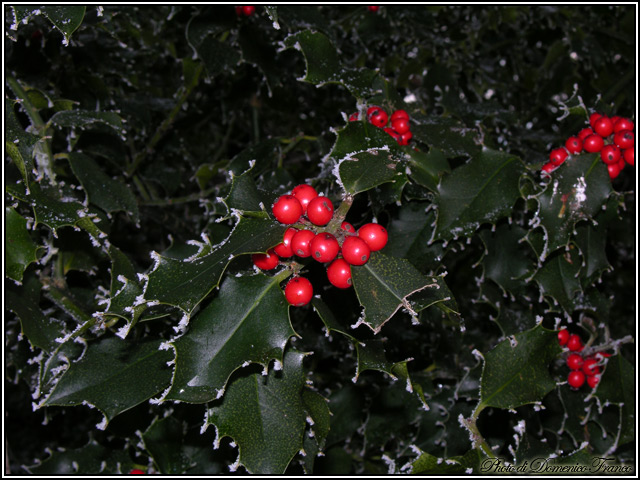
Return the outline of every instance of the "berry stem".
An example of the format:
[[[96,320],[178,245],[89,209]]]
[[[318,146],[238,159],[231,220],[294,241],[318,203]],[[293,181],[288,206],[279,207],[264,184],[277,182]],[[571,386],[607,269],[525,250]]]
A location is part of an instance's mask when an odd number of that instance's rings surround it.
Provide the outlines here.
[[[342,201],[340,205],[334,212],[333,218],[329,222],[324,230],[330,233],[334,234],[340,230],[342,224],[353,202],[354,198],[350,193],[344,193]]]

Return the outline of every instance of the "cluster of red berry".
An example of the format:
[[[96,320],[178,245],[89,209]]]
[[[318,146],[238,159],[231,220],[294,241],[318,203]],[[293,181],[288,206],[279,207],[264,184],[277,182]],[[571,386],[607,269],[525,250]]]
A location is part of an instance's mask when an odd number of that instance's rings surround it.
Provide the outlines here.
[[[575,334],[570,334],[567,329],[561,329],[558,333],[558,341],[561,346],[565,346],[571,353],[567,357],[566,362],[571,371],[568,376],[568,384],[573,388],[578,389],[586,382],[591,388],[595,388],[599,381],[600,377],[600,365],[604,358],[612,356],[608,353],[604,352],[598,352],[585,358],[577,352],[580,352],[585,348],[579,335]]]
[[[253,254],[252,261],[259,269],[268,270],[273,269],[279,264],[280,258],[289,258],[295,255],[302,258],[311,257],[320,263],[328,263],[327,274],[329,283],[344,290],[352,285],[351,274],[351,265],[364,265],[369,259],[371,252],[382,249],[388,241],[388,235],[385,228],[375,223],[364,224],[357,232],[350,223],[343,221],[337,232],[317,231],[317,227],[324,227],[333,219],[334,209],[331,199],[321,195],[310,185],[302,184],[297,186],[288,194],[280,196],[272,205],[272,212],[277,221],[286,225],[302,223],[304,228],[291,227],[286,230],[282,242],[265,253]],[[313,288],[309,280],[296,274],[285,286],[285,296],[290,304],[297,306],[307,305],[313,295]]]
[[[589,119],[590,127],[583,128],[576,136],[572,136],[567,139],[564,147],[553,149],[550,153],[550,161],[542,167],[543,172],[550,173],[563,163],[570,154],[578,154],[584,151],[591,153],[599,152],[603,161],[607,166],[611,179],[616,178],[627,164],[634,166],[634,124],[630,119],[617,116],[610,117],[597,112],[590,115]]]
[[[410,130],[410,118],[408,113],[403,110],[396,110],[389,116],[384,109],[378,106],[372,106],[367,109],[367,120],[376,127],[381,128],[395,139],[399,145],[407,145],[413,136]],[[349,121],[357,121],[359,117],[358,111],[349,116]],[[387,125],[390,120],[390,126]]]
[[[255,7],[253,6],[235,6],[235,10],[237,15],[240,16],[245,16],[247,17],[252,15],[255,11]]]

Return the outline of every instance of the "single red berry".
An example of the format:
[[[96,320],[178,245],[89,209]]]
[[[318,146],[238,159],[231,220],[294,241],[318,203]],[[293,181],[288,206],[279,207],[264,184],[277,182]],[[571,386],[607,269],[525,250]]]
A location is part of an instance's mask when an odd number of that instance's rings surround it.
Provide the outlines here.
[[[145,474],[145,471],[138,469],[134,469],[130,470],[129,474]]]
[[[410,130],[410,123],[408,119],[403,118],[399,118],[391,121],[391,126],[397,133],[401,135]]]
[[[621,173],[627,165],[623,157],[621,156],[620,160],[618,162],[618,166],[620,170]]]
[[[287,301],[294,306],[302,306],[308,304],[313,295],[313,288],[310,281],[304,277],[296,276],[289,281],[285,287],[284,291]]]
[[[359,113],[357,112],[353,112],[348,118],[349,121],[351,122],[358,121],[359,117]]]
[[[375,107],[377,108],[369,113],[368,114],[368,119],[370,123],[377,127],[381,128],[387,125],[388,119],[388,114],[384,110],[379,107]]]
[[[616,115],[611,117],[610,118],[615,128],[615,124],[619,119],[623,118],[617,115]],[[614,131],[615,133],[615,130]]]
[[[631,132],[634,128],[634,124],[630,119],[626,118],[623,117],[614,123],[614,127],[613,129],[614,133],[616,133],[623,130],[631,130]]]
[[[267,253],[261,253],[253,254],[252,257],[253,263],[259,268],[263,270],[269,270],[273,269],[277,266],[279,262],[279,258],[274,249],[269,249]]]
[[[398,142],[400,141],[400,134],[390,127],[384,127],[383,130],[391,136]]]
[[[314,224],[320,226],[324,226],[330,221],[333,216],[334,210],[333,204],[329,198],[324,196],[319,196],[312,199],[309,203],[307,209],[307,218]]]
[[[560,345],[561,346],[562,346],[566,345],[569,339],[570,335],[569,331],[566,329],[562,329],[558,331],[558,341]]]
[[[568,151],[564,148],[560,147],[560,148],[553,149],[550,153],[549,157],[551,162],[552,163],[556,166],[560,165],[565,161],[568,156]]]
[[[408,121],[410,118],[409,114],[404,110],[400,109],[401,110],[395,110],[392,114],[390,118],[391,122],[393,122],[398,119],[405,119]]]
[[[565,147],[568,152],[572,154],[577,154],[581,152],[582,150],[582,140],[580,139],[576,136],[572,136],[567,139],[565,143]]]
[[[369,11],[374,12],[374,13],[378,11],[380,7],[378,6],[369,6],[367,7]]]
[[[614,134],[614,142],[619,148],[623,149],[634,148],[634,135],[633,131],[627,130],[621,130]]]
[[[342,258],[338,258],[331,263],[327,269],[327,276],[331,284],[338,288],[345,289],[352,286],[351,269],[350,265]]]
[[[582,343],[582,341],[579,335],[575,334],[571,334],[567,343],[567,348],[571,351],[577,352],[581,351],[584,347]]]
[[[568,382],[571,387],[575,388],[579,388],[584,384],[585,380],[585,376],[583,372],[579,370],[575,370],[571,372],[570,371],[568,378]]]
[[[601,151],[601,157],[604,163],[608,165],[617,164],[621,157],[621,153],[619,148],[616,145],[610,144],[604,146]]]
[[[604,138],[612,134],[613,132],[613,124],[610,119],[606,116],[602,116],[594,124],[593,128],[596,133]]]
[[[315,233],[313,231],[304,229],[299,231],[294,234],[291,240],[291,247],[295,255],[304,258],[311,256],[311,248],[310,244],[314,237],[315,237]]]
[[[626,163],[632,166],[634,166],[634,148],[629,148],[631,149],[625,149],[623,152],[623,157]]]
[[[588,376],[591,376],[600,374],[600,370],[599,365],[597,365],[598,361],[594,358],[590,358],[586,360],[585,360],[583,364],[582,365],[582,369],[584,373]]]
[[[542,166],[541,170],[546,173],[549,174],[557,168],[558,167],[551,162],[548,162]]]
[[[291,227],[286,230],[284,234],[282,243],[278,244],[274,249],[275,253],[282,258],[288,258],[294,255],[294,253],[291,244],[292,237],[299,231],[295,228]]]
[[[281,195],[272,206],[272,211],[274,216],[280,223],[287,224],[294,224],[299,220],[303,213],[303,209],[298,199],[291,195]]]
[[[596,112],[595,112],[591,114],[589,118],[589,123],[592,128],[594,128],[596,121],[602,117],[604,115],[603,114]]]
[[[310,201],[314,198],[318,196],[318,194],[315,188],[309,185],[305,184],[300,184],[293,189],[291,193],[298,200],[302,206],[303,210],[303,214],[306,214],[307,208]]]
[[[251,16],[255,11],[255,7],[253,6],[243,6],[242,9],[244,15],[247,16]]]
[[[577,354],[574,353],[569,355],[566,362],[568,367],[572,370],[579,370],[582,366],[584,362],[583,358],[581,355]]]
[[[398,144],[401,145],[408,145],[413,136],[411,131],[408,131],[403,134],[401,134],[398,140]]]
[[[358,229],[358,236],[366,242],[372,252],[380,250],[386,246],[388,239],[388,234],[386,229],[377,223],[367,223]]]
[[[343,221],[340,228],[349,234],[356,234],[356,231],[352,224],[349,223],[345,221]]]
[[[578,134],[577,136],[581,141],[585,141],[583,140],[590,135],[594,134],[594,132],[592,128],[587,127],[587,128],[582,129]]]
[[[310,244],[311,250],[311,256],[316,260],[322,263],[330,262],[335,259],[340,250],[340,246],[335,236],[327,232],[316,235]]]
[[[345,261],[352,265],[364,265],[369,259],[371,250],[365,241],[357,236],[349,236],[344,241],[342,247],[342,255]]]
[[[612,180],[618,177],[621,172],[620,164],[616,163],[615,164],[607,165],[608,172],[610,177]]]
[[[600,151],[604,146],[604,140],[599,134],[593,134],[586,137],[583,141],[583,149],[590,153],[595,153]]]
[[[587,376],[587,380],[586,378],[587,383],[591,388],[595,388],[599,382],[600,376],[598,375],[594,375],[590,376]]]

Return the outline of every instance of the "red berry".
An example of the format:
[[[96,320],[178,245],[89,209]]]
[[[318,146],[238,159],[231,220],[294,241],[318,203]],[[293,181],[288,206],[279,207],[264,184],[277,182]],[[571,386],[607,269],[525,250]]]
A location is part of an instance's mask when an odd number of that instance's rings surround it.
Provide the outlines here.
[[[311,256],[316,260],[322,263],[330,262],[334,260],[340,250],[340,247],[334,235],[326,232],[316,235],[310,244],[311,250]]]
[[[292,224],[297,222],[303,214],[303,208],[298,199],[291,195],[281,195],[272,206],[272,211],[274,216],[280,223],[287,224]]]
[[[634,150],[635,149],[631,148],[629,149],[625,149],[623,152],[623,157],[626,163],[632,166],[634,166]]]
[[[400,141],[400,134],[390,127],[384,127],[383,130],[391,136],[398,142]]]
[[[567,366],[572,370],[579,370],[582,366],[584,362],[584,361],[581,355],[577,354],[570,354],[567,358]]]
[[[599,134],[593,134],[586,137],[583,141],[583,149],[590,153],[600,152],[604,145],[604,140]]]
[[[551,162],[548,162],[542,166],[541,170],[546,173],[549,174],[557,168],[558,167]]]
[[[298,231],[296,228],[290,227],[285,232],[283,238],[283,242],[274,247],[274,250],[277,255],[282,258],[287,258],[295,255],[291,246],[291,240]]]
[[[616,146],[611,144],[603,147],[601,151],[601,158],[605,164],[610,165],[617,164],[621,157],[621,153],[619,148]]]
[[[252,257],[253,263],[259,268],[263,270],[270,270],[276,267],[279,262],[279,258],[273,248],[266,253],[261,253],[253,254]]]
[[[241,16],[243,15],[243,7],[241,6],[235,6],[236,15]]]
[[[380,250],[386,246],[388,239],[388,234],[385,228],[378,224],[374,223],[369,223],[362,226],[358,231],[358,236],[366,242],[372,252]]]
[[[621,173],[622,171],[626,167],[626,163],[624,159],[624,158],[621,157],[619,161],[618,162],[618,166],[620,170]]]
[[[634,148],[634,133],[629,130],[622,130],[614,134],[614,142],[619,148],[623,149]]]
[[[306,278],[297,276],[290,280],[285,287],[284,291],[287,301],[294,306],[302,306],[308,304],[313,295],[313,288],[311,282]]]
[[[370,249],[366,242],[357,236],[349,236],[344,241],[342,247],[342,255],[345,261],[352,265],[364,265],[369,259],[371,250]]]
[[[594,134],[594,131],[590,128],[588,127],[583,129],[578,133],[577,137],[582,141],[584,141],[584,139],[590,135]]]
[[[592,376],[595,375],[600,374],[600,369],[598,365],[597,366],[598,361],[597,360],[593,358],[588,358],[590,359],[585,360],[583,364],[582,365],[582,369],[584,373],[588,376]]]
[[[411,140],[413,136],[411,131],[408,131],[403,134],[401,134],[399,139],[398,140],[398,144],[401,145],[408,145],[409,141]]]
[[[130,470],[129,474],[144,474],[146,473],[142,470],[138,469],[133,469],[131,470]]]
[[[616,115],[611,117],[610,118],[615,129],[615,124],[618,120],[622,118],[622,117]],[[614,131],[615,133],[615,130]]]
[[[318,196],[318,194],[314,187],[306,184],[302,184],[297,186],[292,190],[291,194],[299,201],[302,206],[304,215],[306,213],[309,202],[314,198]]]
[[[572,136],[567,139],[565,143],[565,147],[569,153],[573,154],[577,154],[581,152],[582,150],[582,140],[576,136]]]
[[[591,114],[589,118],[589,123],[592,128],[594,128],[596,121],[602,117],[603,115],[600,113],[595,112]]]
[[[560,165],[565,161],[568,156],[567,150],[563,148],[556,148],[551,151],[549,156],[551,163],[552,163],[556,166]]]
[[[356,234],[356,231],[354,227],[349,223],[345,221],[343,221],[340,228],[349,234]]]
[[[327,275],[331,284],[338,288],[345,289],[352,286],[351,271],[350,265],[342,258],[338,258],[331,263],[327,269]]]
[[[571,351],[577,351],[577,352],[581,351],[584,347],[581,340],[580,336],[576,334],[571,334],[567,343],[567,348]]]
[[[408,121],[410,118],[408,113],[404,110],[399,109],[393,112],[390,118],[392,124],[395,120],[400,119],[405,119]]]
[[[370,112],[367,116],[370,123],[377,127],[381,128],[387,125],[388,119],[388,115],[384,110],[379,107],[375,107],[375,109]]]
[[[369,6],[367,7],[369,11],[374,12],[374,13],[378,11],[380,7],[378,6]]]
[[[594,375],[590,376],[587,376],[587,380],[586,378],[587,383],[591,388],[595,388],[599,382],[600,376],[598,375]]]
[[[314,237],[315,237],[315,233],[310,230],[303,229],[299,231],[294,234],[291,240],[291,247],[295,255],[304,258],[311,256],[311,248],[310,244]]]
[[[604,138],[612,134],[613,132],[613,124],[609,118],[605,116],[601,116],[594,124],[593,128],[596,133]]]
[[[353,112],[348,118],[349,121],[352,122],[357,121],[359,118],[359,113],[357,112]]]
[[[585,380],[585,376],[583,372],[579,370],[575,370],[571,372],[570,373],[568,377],[568,382],[571,387],[575,388],[579,388],[584,384]]]
[[[333,204],[329,198],[324,196],[319,196],[312,199],[309,203],[307,209],[307,218],[314,224],[320,226],[324,226],[330,221],[333,216],[334,210]]]
[[[623,117],[614,123],[614,127],[613,129],[614,133],[616,133],[623,130],[633,130],[634,128],[634,123],[630,120],[626,118]]]
[[[391,126],[397,133],[401,135],[410,130],[410,124],[408,119],[402,118],[397,118],[397,119],[391,121]]]
[[[620,166],[617,162],[616,164],[607,165],[608,172],[610,177],[612,180],[616,178],[620,175],[621,170]]]
[[[243,13],[245,16],[249,16],[253,14],[255,11],[255,7],[253,6],[243,6],[242,9]]]
[[[561,346],[562,346],[566,345],[569,339],[570,335],[569,331],[566,329],[561,329],[558,333],[558,341],[560,345]]]

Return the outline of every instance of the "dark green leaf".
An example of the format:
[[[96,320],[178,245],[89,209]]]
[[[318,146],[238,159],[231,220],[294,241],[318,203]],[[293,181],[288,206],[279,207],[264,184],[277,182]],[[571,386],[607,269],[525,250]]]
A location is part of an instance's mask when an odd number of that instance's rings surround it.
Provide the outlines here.
[[[71,152],[68,159],[73,172],[82,185],[90,202],[109,213],[117,211],[124,211],[130,214],[135,222],[138,222],[139,216],[137,201],[130,189],[122,182],[114,179],[102,171],[99,165],[90,157],[81,153]]]
[[[57,6],[47,5],[49,6],[40,7],[42,12],[53,24],[56,28],[62,32],[65,37],[65,44],[67,44],[71,36],[81,25],[86,11],[86,7],[82,6],[66,5],[68,6]]]
[[[142,439],[145,447],[149,452],[158,466],[159,472],[168,475],[174,475],[183,474],[191,467],[195,466],[188,448],[185,444],[185,431],[188,427],[187,423],[170,416],[165,418],[155,420],[149,428],[142,435]]]
[[[219,438],[230,436],[239,447],[238,463],[231,468],[235,470],[240,463],[251,473],[260,474],[283,474],[293,457],[303,448],[303,435],[306,423],[305,405],[302,399],[302,391],[305,387],[305,374],[302,363],[305,354],[289,352],[285,355],[282,370],[272,370],[266,377],[258,372],[238,376],[231,381],[221,401],[207,410],[206,425],[215,425]]]
[[[225,71],[233,70],[241,59],[240,52],[232,46],[231,42],[217,38],[235,26],[235,16],[232,9],[211,9],[203,14],[199,13],[194,15],[187,25],[186,38],[191,46],[205,65],[209,77],[213,78]]]
[[[5,275],[18,282],[22,281],[24,272],[29,265],[38,260],[38,250],[41,248],[36,245],[31,238],[27,229],[27,220],[19,214],[12,208],[7,207],[5,210],[5,239],[6,243],[5,260]]]
[[[49,406],[54,405],[62,406],[83,404],[87,403],[97,408],[105,415],[104,426],[117,415],[149,399],[166,388],[171,380],[171,368],[166,365],[172,358],[172,352],[159,349],[161,340],[154,340],[135,343],[122,340],[116,337],[107,337],[91,343],[82,357],[71,364],[44,403]]]
[[[327,399],[315,391],[305,388],[302,393],[302,398],[307,414],[308,431],[304,434],[303,445],[305,454],[303,460],[303,466],[306,473],[312,474],[314,469],[315,460],[318,455],[322,453],[330,427],[331,413],[329,409]]]
[[[480,408],[489,406],[508,409],[531,403],[540,402],[547,393],[557,386],[548,371],[548,364],[560,353],[561,349],[557,342],[557,335],[555,331],[545,329],[539,325],[531,330],[514,335],[498,344],[494,349],[484,355],[484,365],[482,375]]]
[[[65,110],[57,113],[52,116],[49,122],[60,127],[83,128],[88,128],[95,124],[104,124],[114,129],[119,132],[123,129],[123,125],[121,117],[117,114],[113,112],[99,112],[83,110]]]
[[[199,404],[221,397],[228,379],[235,370],[249,363],[259,363],[266,369],[271,359],[282,362],[283,351],[290,337],[295,335],[288,317],[288,305],[279,284],[290,275],[290,271],[284,271],[278,275],[271,277],[261,274],[244,277],[229,277],[222,283],[218,297],[190,321],[189,331],[171,344],[176,351],[175,372],[172,387],[166,398]]]
[[[479,141],[478,130],[467,128],[461,123],[450,117],[417,117],[412,124],[411,130],[414,139],[438,149],[443,152],[447,158],[451,158],[461,156],[470,156],[474,157],[481,155]]]
[[[606,231],[589,223],[581,223],[576,226],[575,243],[579,248],[583,258],[584,266],[584,275],[589,279],[595,278],[604,271],[611,267],[606,254]]]
[[[454,170],[451,175],[445,176],[440,183],[436,200],[438,213],[434,240],[448,240],[473,233],[482,223],[489,222],[494,223],[499,219],[510,215],[512,207],[520,196],[519,179],[524,171],[524,166],[520,158],[498,151],[485,149],[466,164]]]
[[[260,193],[257,188],[253,179],[253,174],[251,168],[245,172],[237,176],[232,173],[232,182],[231,189],[228,196],[223,200],[229,212],[233,210],[238,210],[241,214],[245,212],[261,212],[271,207],[267,203],[266,196]]]
[[[34,148],[39,139],[37,135],[25,131],[17,120],[15,113],[16,100],[5,99],[5,146],[8,153],[19,170],[26,184],[29,185],[29,177],[34,167],[33,156],[34,158]]]
[[[366,191],[384,183],[391,182],[401,182],[405,174],[397,171],[398,166],[396,157],[386,149],[369,149],[367,151],[356,153],[351,156],[344,158],[339,165],[338,170],[339,176],[343,187],[346,192],[353,195]]]
[[[533,278],[539,285],[543,295],[550,299],[550,303],[558,304],[568,313],[572,312],[580,301],[579,294],[583,292],[580,284],[579,273],[581,269],[581,261],[580,256],[576,249],[572,248],[567,252],[562,253],[558,251],[548,258],[542,268],[538,270]]]
[[[428,153],[419,150],[411,149],[409,152],[410,177],[416,182],[434,192],[437,192],[437,187],[442,173],[450,173],[451,169],[442,151],[437,148],[431,148]]]
[[[229,238],[208,254],[189,260],[178,260],[156,254],[156,264],[150,274],[144,299],[177,306],[186,312],[191,312],[204,297],[218,285],[221,276],[231,259],[237,255],[263,252],[281,242],[286,227],[267,218],[247,218],[241,217]]]

